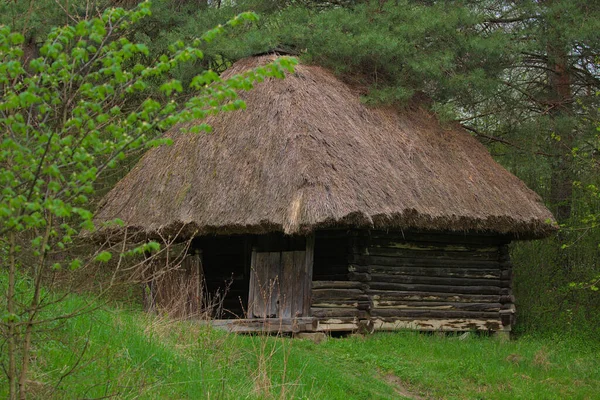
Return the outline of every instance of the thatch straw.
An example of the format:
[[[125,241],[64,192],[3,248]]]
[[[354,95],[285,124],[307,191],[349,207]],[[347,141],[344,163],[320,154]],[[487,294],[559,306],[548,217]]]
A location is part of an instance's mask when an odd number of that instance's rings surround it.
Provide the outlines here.
[[[168,133],[175,143],[148,151],[138,164],[104,199],[97,213],[96,222],[120,217],[127,226],[149,234],[178,232],[182,227],[184,235],[281,232],[292,234],[333,227],[352,227],[382,229],[418,229],[467,232],[475,231],[508,234],[518,238],[544,237],[555,231],[555,221],[536,194],[493,160],[483,145],[457,126],[443,128],[432,115],[423,110],[402,112],[369,109],[361,103],[357,94],[327,71],[317,66],[298,65],[295,73],[283,80],[271,79],[240,95],[247,103],[247,110],[221,114],[207,119],[214,129],[212,134],[180,133],[177,128]],[[272,55],[238,61],[226,74],[235,74],[271,60]]]

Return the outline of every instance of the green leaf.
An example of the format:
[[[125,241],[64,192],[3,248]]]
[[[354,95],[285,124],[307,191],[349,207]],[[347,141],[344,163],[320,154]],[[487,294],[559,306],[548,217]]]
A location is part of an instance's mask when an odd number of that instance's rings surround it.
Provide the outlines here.
[[[110,252],[106,251],[103,251],[97,255],[94,259],[95,261],[102,262],[107,262],[112,258],[112,254]]]

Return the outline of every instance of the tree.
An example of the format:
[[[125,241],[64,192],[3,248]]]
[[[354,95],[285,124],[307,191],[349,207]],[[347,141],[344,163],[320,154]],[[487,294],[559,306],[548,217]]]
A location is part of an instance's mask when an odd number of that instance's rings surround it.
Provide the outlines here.
[[[6,295],[0,304],[0,326],[3,339],[1,360],[7,377],[10,399],[26,398],[29,361],[35,332],[52,322],[71,315],[46,318],[43,310],[60,299],[49,291],[53,271],[65,269],[77,270],[89,262],[106,262],[112,257],[109,251],[97,251],[89,255],[81,254],[71,259],[69,250],[82,231],[94,231],[91,199],[98,179],[132,151],[169,143],[159,134],[175,124],[203,118],[209,114],[242,108],[245,104],[236,97],[236,90],[250,90],[254,83],[269,77],[283,77],[284,71],[292,69],[293,59],[281,58],[266,66],[223,81],[214,71],[205,71],[190,80],[191,95],[182,100],[183,84],[171,75],[179,66],[202,58],[201,44],[212,40],[226,29],[257,18],[253,13],[242,14],[195,39],[190,45],[178,42],[169,47],[168,53],[152,60],[147,57],[149,50],[145,45],[131,42],[128,38],[138,22],[150,14],[150,2],[143,2],[130,12],[117,8],[106,9],[100,17],[82,20],[75,25],[52,29],[40,50],[40,56],[24,62],[24,36],[0,25],[0,224],[0,258],[8,280],[1,283]],[[150,242],[137,247],[132,253],[157,250],[158,244]],[[191,132],[210,129],[206,124]],[[20,280],[27,280],[28,284],[22,286]]]

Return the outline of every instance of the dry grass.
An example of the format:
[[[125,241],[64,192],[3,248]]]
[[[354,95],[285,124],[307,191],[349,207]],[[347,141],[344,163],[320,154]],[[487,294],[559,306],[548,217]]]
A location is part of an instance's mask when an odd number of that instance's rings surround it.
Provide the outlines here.
[[[535,193],[493,160],[485,148],[474,138],[454,125],[444,127],[429,113],[417,107],[405,111],[369,109],[361,103],[358,94],[323,68],[299,64],[295,73],[282,80],[271,79],[240,95],[247,103],[247,110],[221,114],[206,120],[214,129],[212,134],[182,134],[178,128],[167,134],[175,140],[173,146],[164,146],[149,150],[136,166],[105,198],[97,213],[97,222],[121,218],[127,226],[152,234],[181,232],[184,237],[209,234],[284,232],[288,234],[309,232],[315,229],[333,227],[357,227],[381,229],[404,229],[408,228],[461,231],[489,231],[512,234],[522,238],[542,237],[556,231],[552,216]],[[228,76],[259,66],[273,58],[267,56],[241,60],[226,72]]]

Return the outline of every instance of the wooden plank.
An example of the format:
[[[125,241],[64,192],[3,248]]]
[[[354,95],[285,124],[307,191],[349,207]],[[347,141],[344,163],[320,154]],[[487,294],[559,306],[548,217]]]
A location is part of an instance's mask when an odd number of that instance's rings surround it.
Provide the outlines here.
[[[265,311],[265,315],[260,315],[260,317],[275,318],[280,318],[280,308],[279,310],[281,291],[281,283],[280,279],[281,267],[281,252],[275,251],[273,252],[265,253],[268,254],[268,282],[266,285],[265,289],[267,304],[267,308]]]
[[[304,316],[304,301],[306,301],[306,296],[307,286],[311,283],[305,281],[309,279],[306,269],[306,251],[296,251],[293,253],[294,263],[294,277],[291,283],[293,286],[293,300],[292,317],[299,317]]]
[[[278,315],[278,308],[280,287],[278,278],[280,267],[281,252],[253,252],[252,281],[252,296],[249,300],[249,304],[252,304],[252,311],[251,316],[259,318],[269,318]]]
[[[254,312],[254,304],[257,299],[257,296],[260,291],[257,278],[255,272],[257,253],[255,248],[253,248],[251,253],[250,272],[249,282],[248,305],[248,316],[251,317]]]
[[[302,283],[303,284],[302,316],[310,316],[310,308],[312,293],[312,287],[314,259],[315,240],[315,236],[316,235],[312,234],[306,237],[305,259],[303,271],[304,271]]]
[[[295,294],[296,285],[300,282],[297,282],[295,259],[294,258],[294,252],[281,252],[281,261],[280,268],[281,272],[279,275],[280,286],[279,305],[279,312],[278,317],[288,319],[292,317],[295,311],[294,307],[295,305]]]

